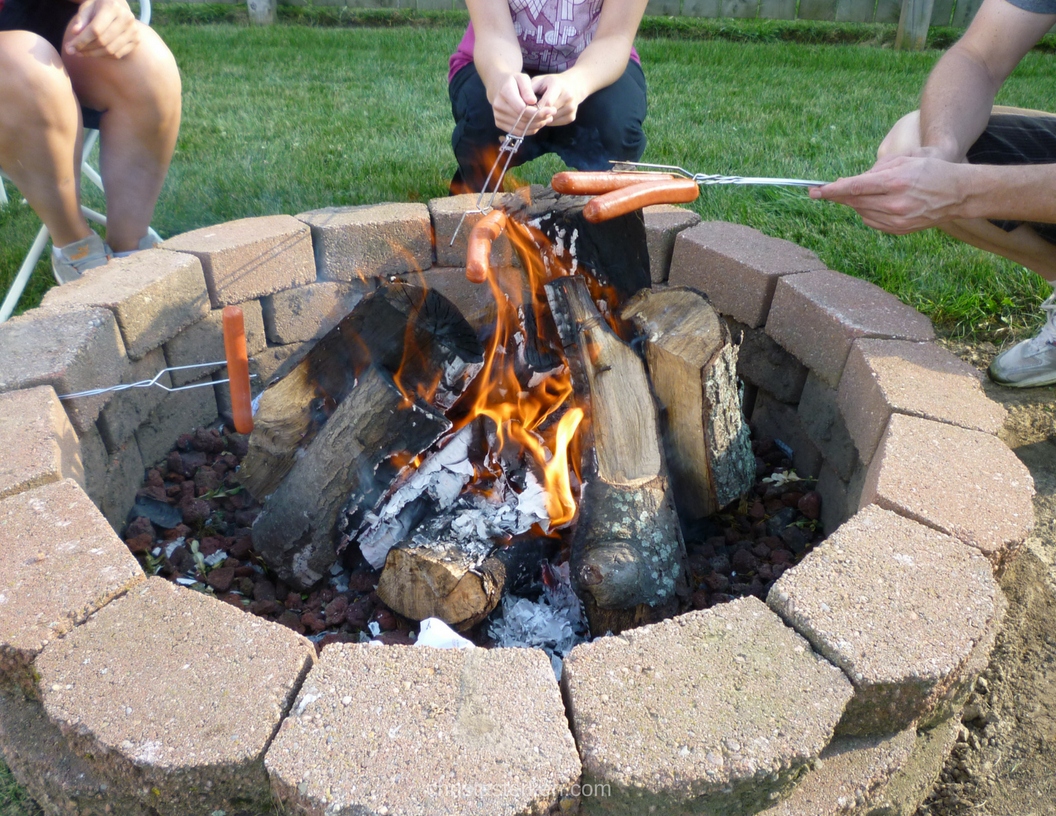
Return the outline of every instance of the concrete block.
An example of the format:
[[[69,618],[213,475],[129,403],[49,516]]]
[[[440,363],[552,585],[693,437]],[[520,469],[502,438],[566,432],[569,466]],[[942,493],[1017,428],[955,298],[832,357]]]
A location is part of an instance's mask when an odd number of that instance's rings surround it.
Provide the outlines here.
[[[580,764],[550,661],[540,649],[441,649],[360,644],[338,644],[327,647],[305,682],[291,715],[284,722],[264,760],[277,798],[296,812],[321,816],[351,816],[362,813],[478,815],[545,813],[576,801],[570,795],[580,776]],[[329,761],[334,745],[355,745],[371,759],[350,774],[347,763]]]
[[[435,239],[435,264],[441,267],[465,267],[468,239],[473,227],[484,215],[477,210],[479,194],[464,194],[429,200],[428,205]],[[514,252],[505,231],[493,243],[489,259],[492,267],[509,266],[514,262]],[[515,194],[501,193],[495,197],[494,206],[499,208]]]
[[[148,468],[163,460],[172,448],[175,441],[181,434],[192,432],[198,428],[212,425],[218,419],[218,409],[212,381],[207,378],[201,381],[211,384],[204,387],[175,392],[167,395],[165,399],[151,414],[146,423],[138,428],[135,435],[141,452],[144,466]]]
[[[200,365],[206,363],[214,363],[207,366],[171,372],[173,384],[180,387],[222,369],[226,359],[224,346],[222,316],[223,309],[214,309],[203,319],[188,327],[165,345],[165,353],[170,366]],[[267,343],[262,313],[262,307],[260,301],[252,300],[237,305],[242,309],[248,355],[252,356],[265,348]]]
[[[49,384],[59,396],[115,385],[122,382],[129,364],[126,352],[113,314],[104,308],[73,307],[64,310],[36,309],[0,324],[0,393]],[[64,401],[63,405],[78,435],[91,431],[102,408],[113,396],[109,393]]]
[[[892,733],[911,727],[956,686],[976,643],[983,639],[998,613],[999,589],[988,561],[975,550],[952,537],[878,507],[867,507],[838,529],[774,584],[766,603],[809,642],[814,649],[845,672],[856,691],[841,720],[837,733],[859,735]]]
[[[740,322],[727,318],[734,342],[739,344],[737,373],[742,379],[767,391],[779,401],[793,406],[799,402],[808,373],[807,368],[759,328],[750,328]]]
[[[117,532],[124,530],[127,514],[134,504],[136,493],[144,481],[145,469],[143,459],[136,438],[132,437],[123,445],[114,452],[106,455],[105,466],[101,477],[94,475],[86,481],[91,489],[89,494],[96,503],[104,516]]]
[[[42,305],[63,308],[74,306],[101,307],[114,312],[129,357],[134,360],[159,347],[187,326],[201,319],[210,309],[205,279],[199,259],[191,255],[151,249],[123,258],[117,258],[104,266],[88,272],[79,280],[48,290]]]
[[[131,388],[116,392],[100,414],[97,426],[109,453],[113,454],[127,442],[155,408],[163,402],[167,393],[165,389],[157,386]],[[159,348],[149,352],[140,360],[131,362],[124,382],[129,383],[156,379],[159,384],[168,387],[173,385],[171,375],[167,372],[158,376],[167,366],[163,350]]]
[[[422,273],[401,276],[402,281],[436,291],[452,302],[469,324],[477,330],[494,325],[497,314],[495,297],[489,285],[472,283],[466,277],[464,267],[454,268],[435,267]],[[525,302],[525,282],[520,270],[511,266],[493,267],[500,290],[507,295],[511,303],[518,304]]]
[[[987,397],[981,383],[982,373],[935,344],[887,340],[859,339],[851,347],[839,389],[838,404],[863,460],[869,462],[893,412],[944,422],[996,435],[1003,426],[1008,411]]]
[[[820,474],[823,461],[822,454],[810,439],[794,406],[787,405],[777,400],[766,391],[758,389],[751,417],[750,424],[754,438],[768,437],[779,440],[791,448],[793,452],[792,462],[797,474],[803,478],[815,478]]]
[[[323,282],[288,290],[265,298],[262,304],[264,325],[267,341],[274,345],[285,345],[302,342],[317,341],[347,316],[370,289],[367,285],[358,281],[352,283]]]
[[[799,776],[824,750],[853,690],[841,672],[821,658],[760,601],[750,597],[576,646],[565,661],[562,684],[583,763],[584,785],[611,784],[611,797],[583,799],[586,813],[628,814],[661,813],[755,813],[790,790]]]
[[[653,205],[643,209],[643,214],[647,240],[647,248],[650,261],[650,277],[653,284],[668,281],[676,236],[681,232],[700,223],[702,218],[691,210],[672,205]]]
[[[808,436],[821,452],[828,465],[835,469],[842,479],[850,479],[858,460],[857,450],[837,405],[837,392],[811,373],[807,378],[798,408],[799,417]]]
[[[934,339],[934,332],[928,319],[880,288],[866,281],[830,271],[822,271],[784,278],[777,285],[766,330],[769,335],[806,365],[830,387],[836,388],[852,343],[856,338],[871,337],[925,341]]]
[[[861,507],[874,503],[949,534],[977,548],[998,567],[1024,541],[1034,524],[1033,498],[1034,484],[1029,471],[1002,441],[991,435],[924,419],[893,414],[869,467],[861,499]]]
[[[47,644],[65,635],[114,598],[146,579],[139,565],[77,483],[68,479],[0,500],[0,673],[4,682],[17,684],[24,690],[32,690],[31,665]]]
[[[107,488],[107,473],[109,461],[109,454],[99,431],[93,428],[90,432],[81,435],[79,439],[81,460],[84,468],[84,490],[95,505],[99,507]]]
[[[0,394],[0,449],[4,452],[0,460],[0,500],[35,487],[69,478],[84,485],[84,466],[81,458],[79,440],[66,414],[52,387],[42,386]]]
[[[262,758],[314,657],[312,643],[286,628],[241,611],[214,598],[175,585],[155,577],[103,609],[63,639],[50,644],[38,658],[39,685],[46,715],[62,730],[74,751],[118,790],[165,815],[263,809],[271,799]]]
[[[428,207],[424,204],[394,203],[346,207],[333,207],[302,213],[296,217],[310,226],[319,279],[344,282],[365,281],[373,277],[400,274],[429,268],[432,264],[432,232]]]
[[[767,236],[749,227],[723,222],[705,222],[678,233],[675,243],[668,282],[673,285],[686,285],[698,289],[707,295],[717,310],[753,328],[761,326],[766,322],[777,282],[781,277],[792,274],[827,269],[814,253],[787,241]]]
[[[159,245],[162,249],[188,253],[198,257],[201,262],[212,307],[216,309],[247,301],[312,282],[317,278],[310,231],[307,225],[289,215],[274,215],[232,221],[175,236]]]

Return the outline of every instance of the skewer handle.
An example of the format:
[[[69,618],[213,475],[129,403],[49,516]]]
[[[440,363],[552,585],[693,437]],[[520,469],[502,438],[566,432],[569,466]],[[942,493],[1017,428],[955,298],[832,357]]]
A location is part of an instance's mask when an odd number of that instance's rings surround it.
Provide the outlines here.
[[[236,306],[226,306],[222,313],[223,332],[233,419],[236,432],[248,435],[253,429],[252,404],[247,349],[242,310]]]

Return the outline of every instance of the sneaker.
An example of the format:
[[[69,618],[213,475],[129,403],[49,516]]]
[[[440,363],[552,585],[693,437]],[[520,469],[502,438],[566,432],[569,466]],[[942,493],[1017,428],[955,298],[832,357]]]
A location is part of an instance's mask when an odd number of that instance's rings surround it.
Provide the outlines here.
[[[53,247],[51,256],[53,272],[57,283],[62,284],[79,279],[85,271],[104,265],[111,259],[112,251],[94,231],[90,236],[62,247]]]
[[[121,258],[128,257],[142,251],[154,248],[164,241],[153,229],[148,227],[148,231],[146,235],[141,238],[138,244],[137,249],[113,253],[112,258]]]
[[[1036,336],[1020,343],[998,355],[990,364],[988,371],[990,378],[1000,384],[1011,387],[1034,387],[1056,384],[1056,292],[1041,305],[1047,313],[1046,322]]]

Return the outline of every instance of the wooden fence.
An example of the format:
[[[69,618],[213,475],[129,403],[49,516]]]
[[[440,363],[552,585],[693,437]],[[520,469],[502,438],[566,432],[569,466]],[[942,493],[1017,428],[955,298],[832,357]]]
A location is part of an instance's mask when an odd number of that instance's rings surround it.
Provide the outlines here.
[[[750,18],[784,20],[800,20],[899,24],[903,0],[649,0],[646,14],[660,16],[714,18]],[[279,0],[280,5],[305,5],[379,9],[465,10],[464,0],[311,0]],[[905,0],[907,5],[912,4],[918,17],[922,9],[927,18],[919,23],[924,25],[966,27],[983,0],[933,0],[930,16],[926,14],[927,0]],[[246,0],[218,0],[234,4],[244,4]]]

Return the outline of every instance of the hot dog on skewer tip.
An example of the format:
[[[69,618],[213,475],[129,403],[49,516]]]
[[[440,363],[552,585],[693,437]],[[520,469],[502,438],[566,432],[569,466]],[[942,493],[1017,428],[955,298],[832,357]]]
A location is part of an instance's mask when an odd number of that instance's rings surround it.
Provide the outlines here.
[[[483,283],[487,281],[490,269],[489,258],[493,241],[497,239],[506,225],[508,219],[502,210],[492,210],[477,222],[470,234],[468,241],[466,263],[466,275],[468,280],[474,283]]]

